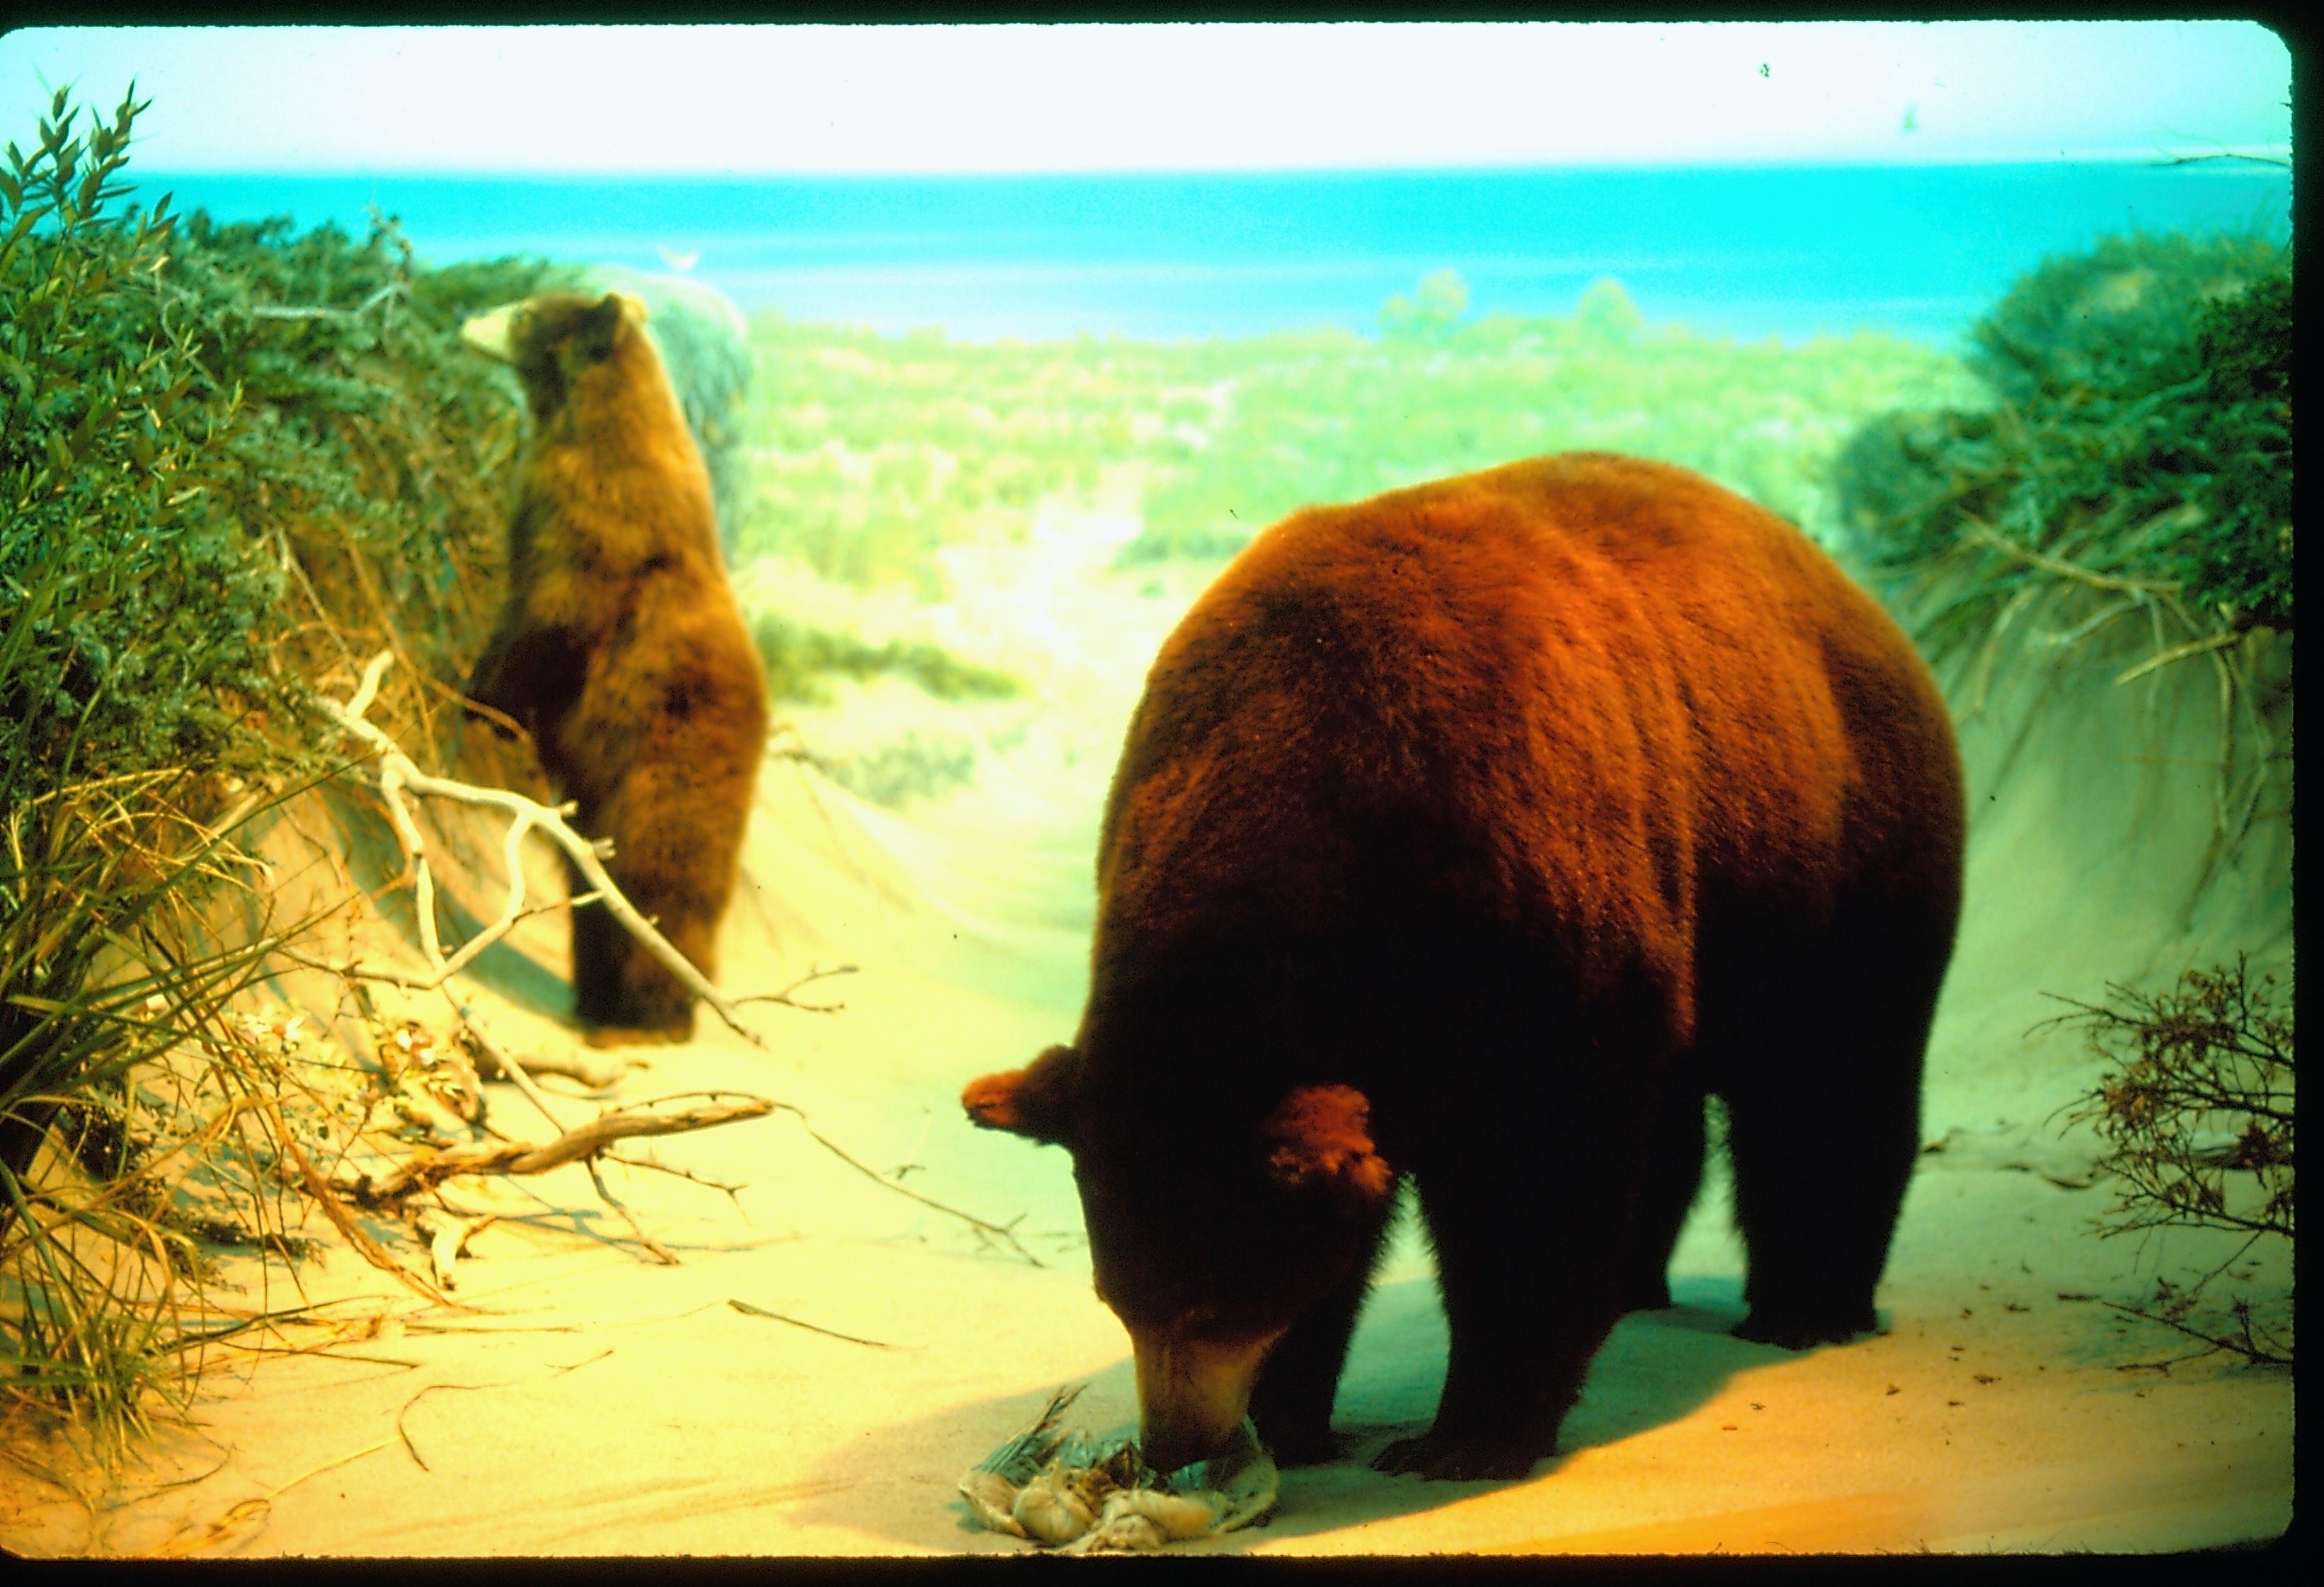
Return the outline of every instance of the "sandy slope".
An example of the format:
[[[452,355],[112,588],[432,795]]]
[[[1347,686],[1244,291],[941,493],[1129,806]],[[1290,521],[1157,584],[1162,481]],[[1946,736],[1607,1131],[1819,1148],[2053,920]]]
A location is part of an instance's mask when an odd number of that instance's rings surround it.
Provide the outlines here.
[[[654,1054],[621,1097],[727,1085],[796,1103],[826,1136],[942,1202],[1013,1226],[1034,1265],[954,1218],[869,1183],[784,1115],[660,1143],[661,1160],[749,1186],[733,1196],[668,1176],[617,1170],[609,1182],[682,1263],[647,1264],[578,1167],[523,1182],[456,1181],[447,1200],[506,1216],[475,1237],[451,1309],[426,1304],[337,1247],[300,1274],[338,1325],[288,1329],[270,1353],[216,1352],[194,1426],[173,1429],[123,1492],[92,1509],[88,1479],[0,1464],[0,1541],[24,1550],[243,1554],[902,1553],[1022,1549],[967,1526],[953,1484],[1065,1381],[1091,1380],[1076,1415],[1099,1426],[1132,1416],[1126,1337],[1092,1294],[1065,1157],[967,1128],[954,1102],[963,1080],[1070,1035],[1082,992],[1096,807],[1144,661],[1194,586],[1097,573],[1121,525],[1064,521],[1015,565],[985,567],[965,628],[1015,621],[1041,687],[1037,700],[963,718],[987,744],[975,783],[899,814],[862,804],[794,758],[770,761],[724,951],[730,990],[778,987],[818,963],[860,966],[800,994],[844,1000],[839,1014],[753,1010],[763,1051],[707,1020],[696,1045]],[[1351,1462],[1288,1473],[1270,1524],[1200,1547],[1257,1552],[2163,1549],[2273,1536],[2290,1516],[2293,1417],[2290,1375],[2211,1361],[2126,1371],[2180,1351],[2082,1295],[2126,1301],[2218,1258],[2209,1241],[2098,1242],[2086,1230],[2107,1193],[2079,1188],[2092,1151],[2052,1118],[2091,1070],[2070,1032],[2027,1030],[2059,1009],[2043,992],[2097,997],[2107,981],[2156,980],[2241,949],[2281,971],[2290,959],[2288,762],[2232,863],[2204,880],[2217,730],[2209,677],[2182,666],[2147,692],[2092,682],[2000,692],[1964,729],[1978,789],[1968,927],[1936,1034],[1923,1160],[1882,1295],[1889,1333],[1801,1357],[1735,1341],[1740,1259],[1715,1193],[1699,1209],[1675,1261],[1677,1307],[1626,1320],[1597,1362],[1558,1459],[1522,1484],[1427,1484]],[[1424,1251],[1401,1240],[1359,1334],[1338,1416],[1360,1454],[1426,1420],[1441,1378],[1443,1327]],[[521,1051],[561,1045],[562,925],[547,918],[480,966],[478,1010]],[[514,1131],[540,1122],[499,1086],[493,1117]],[[62,1457],[19,1426],[11,1447],[33,1466]],[[861,722],[912,706],[850,701]],[[280,1275],[251,1304],[295,1300]],[[810,744],[842,718],[805,716]],[[405,1231],[372,1227],[417,1259]]]

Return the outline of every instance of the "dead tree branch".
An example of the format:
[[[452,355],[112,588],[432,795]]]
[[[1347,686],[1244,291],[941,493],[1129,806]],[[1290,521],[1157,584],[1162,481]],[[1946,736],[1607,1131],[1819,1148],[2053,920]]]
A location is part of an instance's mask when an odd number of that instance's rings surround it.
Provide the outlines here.
[[[595,844],[570,827],[563,812],[508,790],[482,788],[424,773],[383,731],[364,718],[393,653],[385,650],[370,659],[354,696],[344,704],[326,699],[324,705],[342,729],[368,746],[376,757],[380,791],[413,873],[421,946],[432,973],[425,979],[355,965],[315,965],[349,977],[443,992],[489,1068],[496,1066],[563,1134],[543,1147],[496,1142],[423,1152],[400,1167],[355,1179],[346,1188],[366,1204],[386,1203],[463,1173],[538,1173],[576,1159],[588,1162],[601,1195],[637,1230],[642,1246],[659,1260],[674,1260],[607,1191],[596,1167],[600,1152],[616,1140],[705,1128],[781,1110],[796,1115],[811,1139],[853,1168],[890,1190],[962,1222],[1037,1266],[1044,1265],[1007,1227],[981,1219],[920,1193],[865,1164],[813,1127],[802,1108],[754,1096],[661,1115],[622,1108],[575,1128],[560,1120],[521,1065],[491,1041],[450,986],[451,979],[528,912],[519,848],[525,832],[539,829],[569,855],[596,898],[661,962],[747,1041],[762,1047],[765,1039],[742,1024],[736,1011],[742,1003],[773,1001],[810,1012],[836,1012],[843,1005],[798,1002],[790,994],[814,981],[854,971],[854,965],[814,968],[777,992],[724,998],[632,906],[606,873]],[[424,839],[410,814],[407,795],[444,798],[505,811],[512,821],[503,846],[510,891],[499,918],[451,955],[443,951],[434,916],[435,888]]]
[[[355,696],[344,705],[326,698],[322,703],[342,728],[376,753],[379,789],[414,872],[416,916],[431,976],[422,981],[392,973],[350,968],[347,973],[390,981],[419,991],[438,988],[512,927],[526,911],[525,881],[520,861],[522,839],[538,829],[567,853],[601,902],[647,950],[734,1030],[757,1047],[765,1039],[742,1023],[735,1003],[721,994],[624,896],[605,871],[596,844],[569,826],[566,813],[510,790],[484,788],[425,773],[386,734],[364,718],[393,652],[383,651],[370,659]],[[500,809],[512,817],[503,850],[510,890],[500,917],[449,956],[444,953],[434,916],[435,885],[423,837],[411,816],[406,792]]]
[[[537,1174],[579,1160],[591,1158],[617,1140],[694,1130],[764,1115],[779,1105],[766,1099],[715,1092],[690,1093],[710,1099],[674,1112],[651,1112],[659,1103],[650,1103],[605,1113],[541,1146],[519,1142],[483,1143],[421,1152],[404,1164],[383,1173],[364,1173],[343,1186],[365,1205],[379,1206],[462,1174]]]

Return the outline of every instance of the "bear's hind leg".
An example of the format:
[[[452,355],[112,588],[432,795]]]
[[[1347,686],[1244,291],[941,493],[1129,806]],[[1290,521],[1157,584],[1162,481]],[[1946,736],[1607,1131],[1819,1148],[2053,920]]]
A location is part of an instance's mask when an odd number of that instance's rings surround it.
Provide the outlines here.
[[[695,994],[637,938],[624,931],[613,976],[613,995],[603,1017],[586,1035],[591,1046],[605,1047],[685,1041],[692,1035]],[[640,909],[686,958],[709,975],[715,964],[709,944],[715,923],[701,920],[699,911],[671,908],[669,902],[625,888]]]
[[[1638,1217],[1627,1259],[1621,1305],[1626,1312],[1669,1307],[1668,1267],[1678,1238],[1700,1187],[1705,1151],[1704,1091],[1696,1065],[1683,1059],[1666,1078],[1649,1137],[1646,1176],[1641,1187]]]
[[[607,1047],[685,1040],[692,1029],[693,994],[601,903],[590,903],[572,909],[572,946],[576,1017],[591,1046]],[[614,872],[615,885],[690,959],[699,964],[695,948],[705,933],[683,917],[674,919],[667,902]],[[575,873],[570,884],[576,895],[588,887],[586,881]]]
[[[755,761],[734,755],[731,765],[679,738],[679,722],[659,722],[632,770],[603,807],[604,830],[614,840],[607,872],[632,904],[706,979],[715,978],[716,927],[733,890],[755,772]],[[642,944],[624,935],[591,1043],[601,1046],[685,1041],[693,1030],[695,994]]]
[[[1877,1327],[1874,1298],[1918,1149],[1920,1089],[1926,1041],[1945,956],[1941,946],[1881,952],[1882,934],[1858,931],[1813,974],[1788,983],[1804,989],[1786,1019],[1765,1020],[1724,1066],[1736,1212],[1748,1251],[1747,1317],[1734,1331],[1739,1337],[1794,1349],[1841,1341]]]
[[[573,906],[570,910],[572,979],[576,1020],[586,1029],[618,1021],[622,965],[630,939],[626,929],[601,902]],[[572,896],[578,896],[591,885],[568,865],[568,886]]]

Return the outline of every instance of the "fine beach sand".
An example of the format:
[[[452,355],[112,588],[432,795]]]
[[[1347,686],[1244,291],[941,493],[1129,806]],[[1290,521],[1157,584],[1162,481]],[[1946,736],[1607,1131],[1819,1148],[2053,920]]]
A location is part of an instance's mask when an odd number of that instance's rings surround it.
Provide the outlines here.
[[[447,1308],[396,1284],[308,1217],[325,1250],[296,1274],[229,1267],[238,1306],[333,1303],[258,1349],[213,1349],[190,1421],[171,1424],[111,1493],[32,1427],[0,1428],[0,1544],[29,1554],[421,1555],[1016,1553],[1028,1545],[972,1527],[954,1489],[963,1472],[1036,1415],[1058,1384],[1088,1381],[1073,1419],[1101,1430],[1134,1416],[1127,1336],[1092,1293],[1065,1154],[968,1127],[955,1102],[964,1081],[1071,1037],[1084,983],[1096,816],[1144,665],[1203,576],[1102,571],[1133,522],[1087,513],[1046,516],[1028,548],[954,568],[955,640],[1007,630],[1034,690],[1023,700],[938,707],[899,684],[860,687],[792,720],[812,752],[947,733],[976,748],[974,780],[892,811],[862,802],[793,754],[770,758],[754,809],[742,893],[724,925],[721,986],[736,994],[781,988],[816,966],[857,966],[798,991],[842,1012],[750,1008],[757,1048],[706,1012],[692,1046],[645,1051],[619,1100],[720,1086],[793,1104],[830,1140],[933,1199],[1012,1229],[1023,1253],[862,1176],[786,1113],[655,1142],[659,1159],[741,1192],[618,1168],[606,1182],[680,1263],[650,1263],[578,1166],[531,1178],[452,1181],[447,1202],[503,1217],[475,1235]],[[2109,981],[2153,988],[2239,951],[2286,980],[2292,956],[2288,754],[2245,841],[2207,875],[2219,734],[2215,679],[2200,658],[2116,688],[2107,668],[2006,675],[1963,727],[1974,798],[1968,914],[1932,1048],[1921,1162],[1880,1296],[1887,1333],[1799,1356],[1736,1341],[1741,1260],[1714,1177],[1675,1258],[1673,1310],[1626,1318],[1596,1361],[1557,1458],[1517,1484],[1446,1484],[1379,1476],[1360,1457],[1426,1423],[1442,1378],[1443,1331],[1424,1247],[1401,1233],[1357,1336],[1336,1418],[1358,1459],[1286,1473],[1268,1524],[1187,1548],[1264,1553],[2160,1550],[2273,1537],[2292,1514],[2292,1376],[2215,1356],[2141,1370],[2190,1346],[2107,1308],[2216,1265],[2230,1243],[2095,1238],[2108,1189],[2086,1183],[2096,1144],[2059,1116],[2097,1069],[2048,992],[2098,1001]],[[564,921],[533,918],[477,963],[474,1008],[517,1054],[567,1050]],[[334,981],[313,973],[283,983],[337,1039],[364,1046]],[[487,866],[445,881],[469,914],[490,917],[497,885]],[[491,1086],[493,1121],[514,1134],[546,1129],[509,1086]],[[430,809],[459,847],[496,854],[491,824]],[[377,923],[352,945],[374,961],[417,962],[392,929]],[[370,1232],[417,1267],[426,1259],[401,1224],[372,1218]],[[381,999],[441,1026],[441,1001]],[[2289,1289],[2268,1254],[2250,1289]]]

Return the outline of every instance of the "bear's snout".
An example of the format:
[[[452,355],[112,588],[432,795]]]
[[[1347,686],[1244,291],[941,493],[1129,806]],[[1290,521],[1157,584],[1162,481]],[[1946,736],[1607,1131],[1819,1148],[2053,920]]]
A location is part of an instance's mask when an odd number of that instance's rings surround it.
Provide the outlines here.
[[[1244,1421],[1261,1361],[1281,1333],[1277,1331],[1254,1341],[1213,1341],[1161,1333],[1132,1333],[1140,1416],[1140,1453],[1148,1466],[1164,1473],[1222,1453]]]

